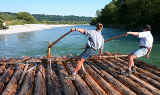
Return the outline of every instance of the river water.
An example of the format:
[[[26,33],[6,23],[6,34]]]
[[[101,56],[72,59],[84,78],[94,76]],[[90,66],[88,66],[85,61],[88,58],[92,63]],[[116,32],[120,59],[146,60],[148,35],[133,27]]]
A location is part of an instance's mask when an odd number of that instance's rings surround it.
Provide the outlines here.
[[[15,34],[7,35],[0,35],[0,57],[10,57],[29,56],[43,56],[47,54],[47,52],[48,42],[52,42],[54,41],[62,35],[70,30],[73,26],[70,26],[68,27],[59,27],[48,30],[39,31],[24,33]],[[84,50],[80,48],[84,48],[87,42],[87,38],[83,35],[77,32],[73,32],[70,34],[58,43],[52,48],[52,52],[53,56],[63,56],[70,55],[72,54],[74,56],[78,55]],[[128,54],[138,48],[139,40],[138,38],[131,36],[127,36],[129,37],[124,37],[119,39],[113,40],[109,42],[105,43],[104,50],[104,51],[108,51],[113,53],[117,53]],[[146,59],[145,57],[139,59],[149,63],[147,64],[152,64],[160,67],[160,45],[157,44],[159,43],[154,42],[153,50],[152,50],[150,59]],[[102,33],[104,37],[104,39],[108,39],[112,37],[126,32],[126,30],[117,29],[109,28],[104,28]],[[94,26],[84,25],[83,25],[74,26],[75,27],[80,28],[84,28],[89,30],[91,29],[95,29],[95,27]]]

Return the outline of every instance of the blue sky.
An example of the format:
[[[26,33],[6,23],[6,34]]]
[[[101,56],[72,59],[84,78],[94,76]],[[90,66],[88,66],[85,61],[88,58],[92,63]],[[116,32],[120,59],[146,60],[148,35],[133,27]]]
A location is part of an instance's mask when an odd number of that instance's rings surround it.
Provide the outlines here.
[[[60,15],[69,15],[86,16],[92,16],[92,17],[96,16],[96,10],[101,9],[112,0],[1,0],[0,5],[0,12],[19,12],[24,11],[29,12],[33,14],[37,13],[40,14]]]

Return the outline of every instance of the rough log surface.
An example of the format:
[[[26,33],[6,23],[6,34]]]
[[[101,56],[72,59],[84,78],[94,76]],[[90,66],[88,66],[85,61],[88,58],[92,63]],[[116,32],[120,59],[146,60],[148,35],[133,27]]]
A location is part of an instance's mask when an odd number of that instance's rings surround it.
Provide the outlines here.
[[[86,74],[81,70],[77,76],[75,80],[71,80],[64,78],[72,72],[77,64],[78,58],[58,57],[52,57],[50,63],[46,57],[36,58],[27,57],[23,57],[19,58],[0,59],[0,95],[160,95],[160,69],[156,67],[138,60],[135,61],[136,68],[137,72],[128,77],[120,73],[126,71],[128,67],[128,60],[126,57],[110,58],[106,57],[101,60],[91,58],[85,62],[84,66],[86,70]],[[105,56],[114,55],[105,52]]]

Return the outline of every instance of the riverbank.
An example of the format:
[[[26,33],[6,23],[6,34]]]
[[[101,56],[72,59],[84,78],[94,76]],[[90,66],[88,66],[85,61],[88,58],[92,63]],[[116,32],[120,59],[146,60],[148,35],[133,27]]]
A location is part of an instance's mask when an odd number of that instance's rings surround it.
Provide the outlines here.
[[[26,24],[24,25],[17,25],[9,26],[9,29],[0,30],[0,35],[8,34],[12,34],[26,32],[40,31],[41,30],[51,29],[55,27],[60,27],[73,26],[73,25],[64,24],[56,25],[41,24]]]

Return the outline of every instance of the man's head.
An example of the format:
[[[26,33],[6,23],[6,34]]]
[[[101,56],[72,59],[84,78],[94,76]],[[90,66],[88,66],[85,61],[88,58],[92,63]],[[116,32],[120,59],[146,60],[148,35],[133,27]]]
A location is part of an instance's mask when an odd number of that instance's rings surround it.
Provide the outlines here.
[[[98,30],[102,31],[103,27],[103,24],[99,23],[97,23],[96,26],[96,30]]]
[[[144,28],[144,31],[151,31],[151,26],[147,24]]]

